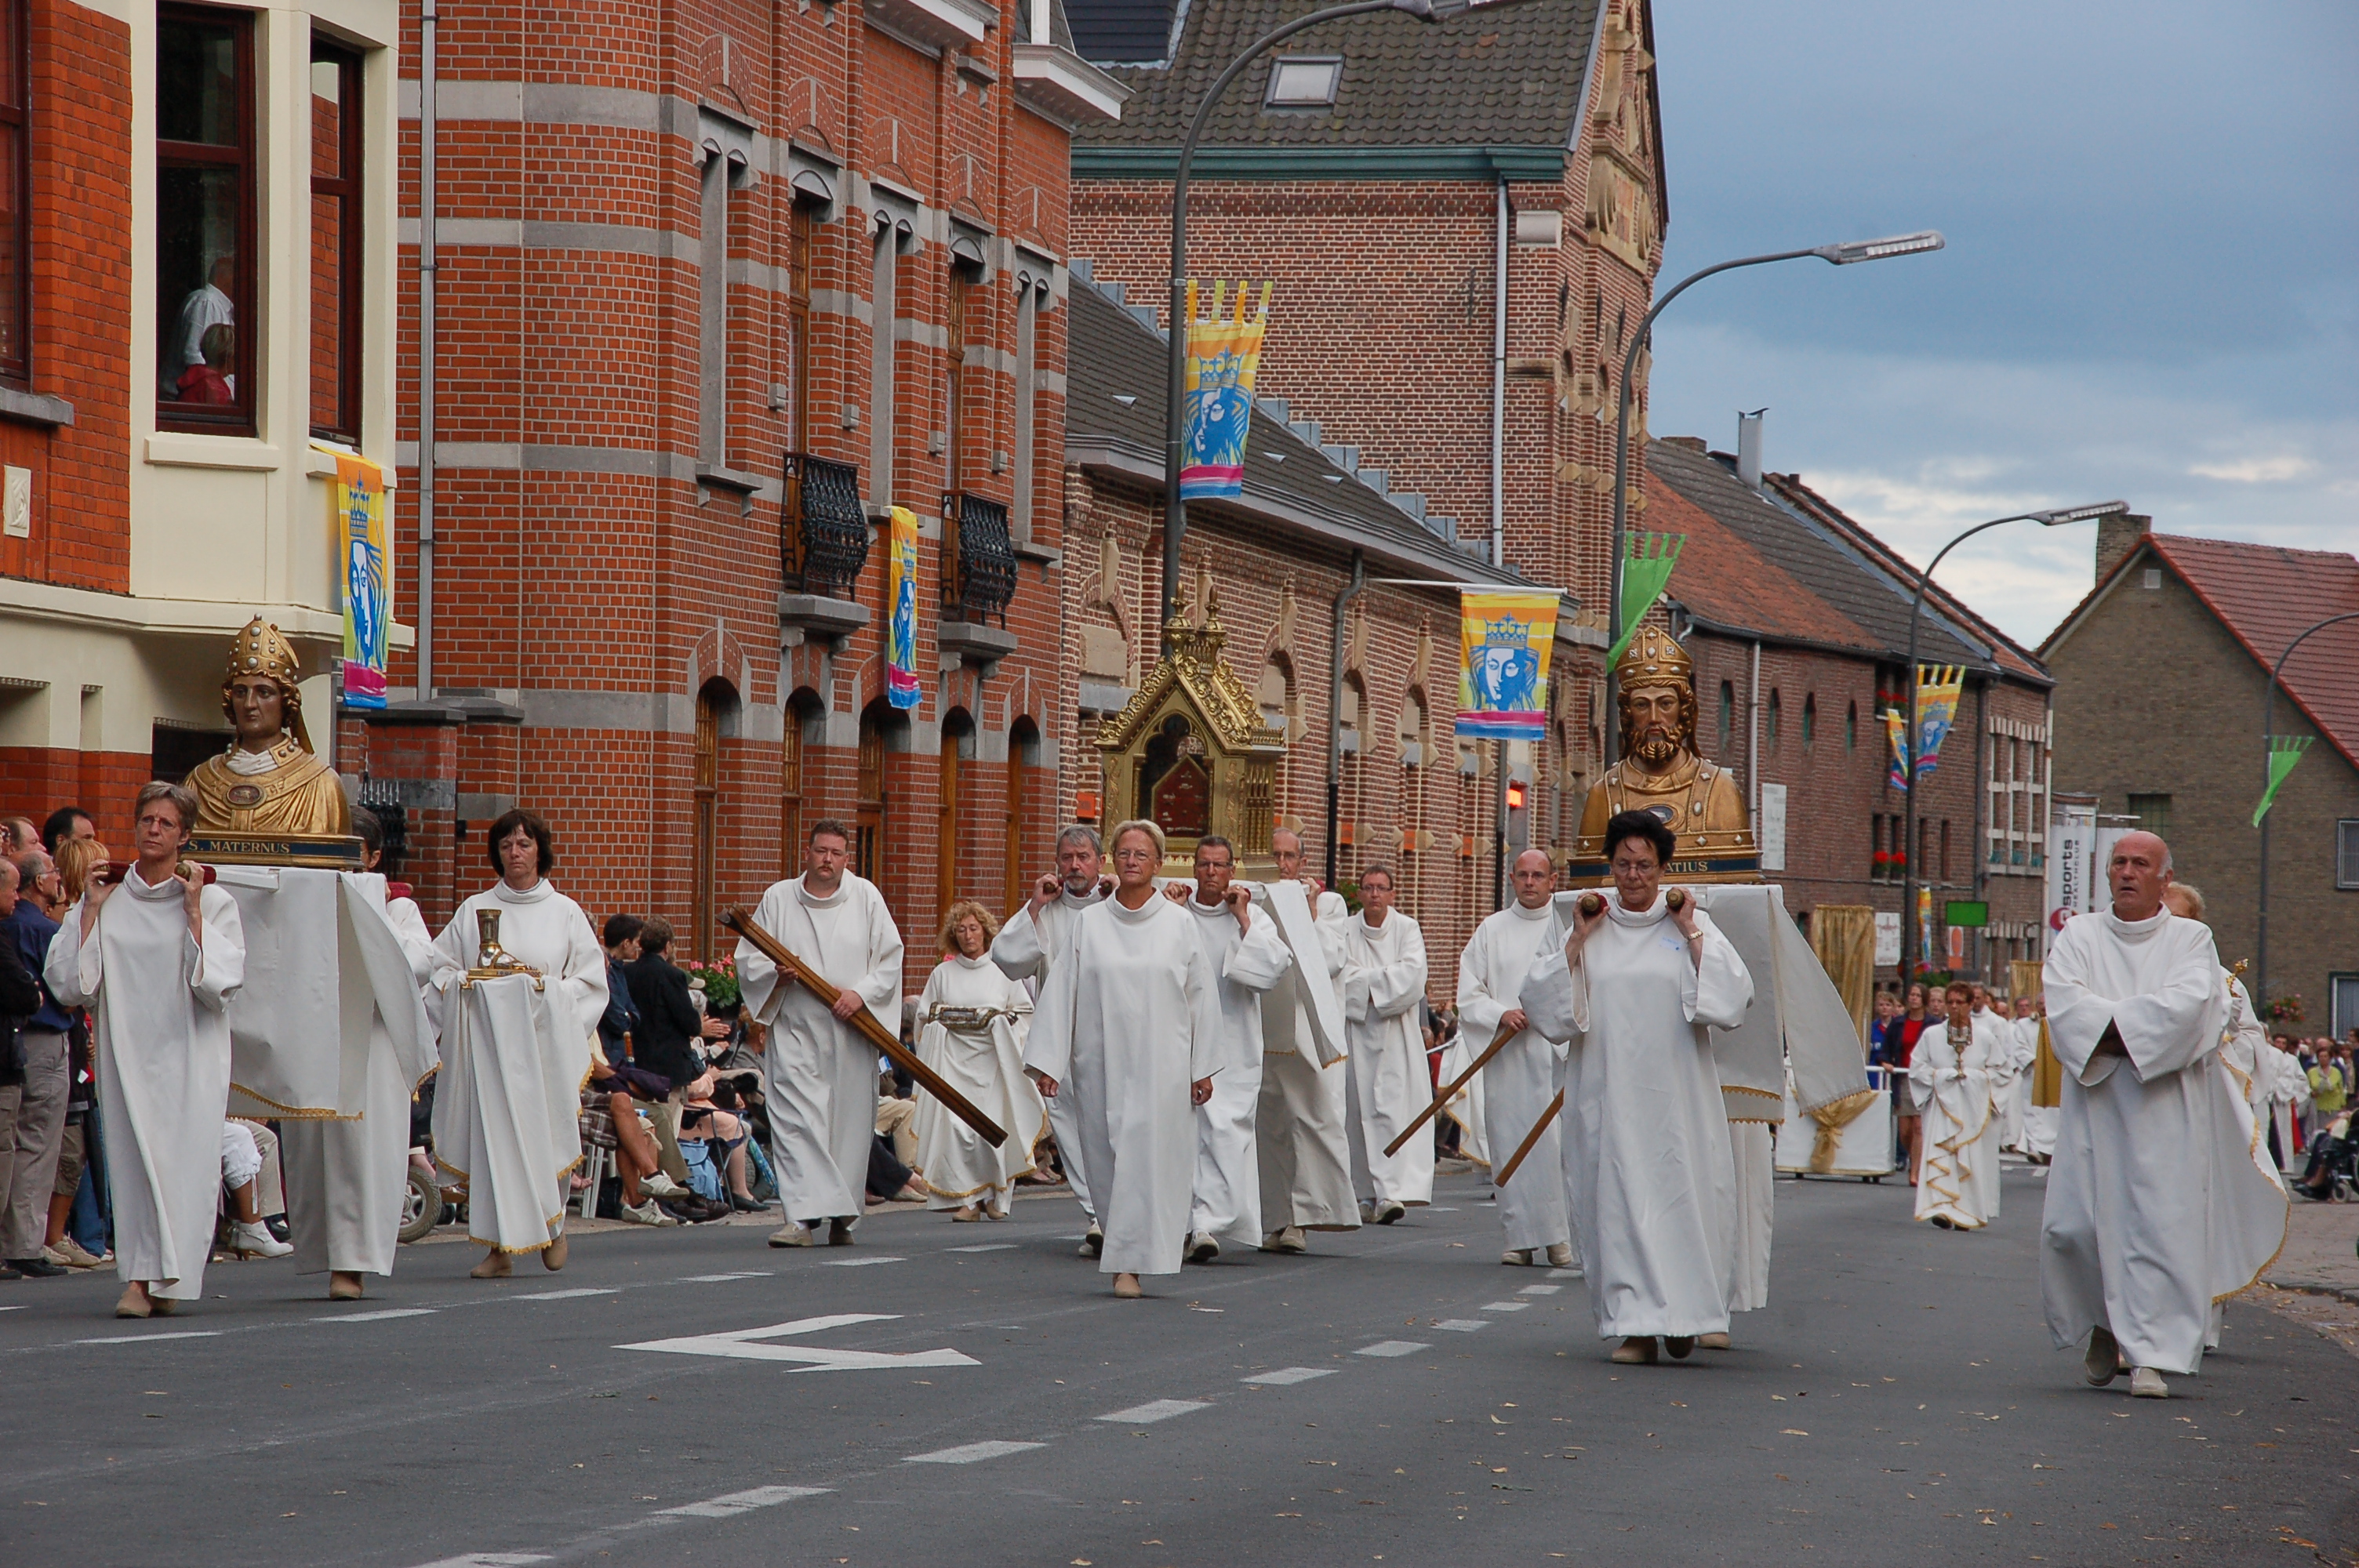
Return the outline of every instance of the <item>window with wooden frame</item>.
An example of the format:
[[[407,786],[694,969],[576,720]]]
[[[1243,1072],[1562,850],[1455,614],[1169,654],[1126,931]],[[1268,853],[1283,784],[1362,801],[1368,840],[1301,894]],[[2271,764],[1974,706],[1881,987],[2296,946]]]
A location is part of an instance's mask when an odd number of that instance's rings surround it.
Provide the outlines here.
[[[1002,915],[1010,914],[1024,904],[1026,897],[1023,833],[1028,801],[1028,772],[1039,737],[1029,720],[1019,720],[1009,733],[1006,774],[1006,806],[1003,848]]]
[[[801,869],[801,816],[804,791],[803,775],[804,760],[802,692],[787,704],[781,737],[779,876],[786,878],[799,874]]]
[[[256,291],[257,188],[254,13],[201,6],[163,5],[156,11],[156,162],[157,418],[161,427],[232,434],[254,433],[260,356]]]
[[[29,65],[27,0],[0,0],[0,380],[21,386],[29,381],[30,268],[29,264]]]
[[[810,203],[799,200],[790,207],[788,237],[787,360],[786,383],[788,400],[788,448],[794,452],[808,452],[810,435],[810,316],[812,253],[818,213]]]
[[[364,269],[362,60],[357,53],[315,37],[310,59],[310,430],[314,437],[357,445],[360,436],[362,390],[361,354]]]
[[[966,264],[954,260],[949,270],[947,295],[947,354],[945,490],[959,491],[965,470],[965,406],[970,390],[968,330],[974,279]]]

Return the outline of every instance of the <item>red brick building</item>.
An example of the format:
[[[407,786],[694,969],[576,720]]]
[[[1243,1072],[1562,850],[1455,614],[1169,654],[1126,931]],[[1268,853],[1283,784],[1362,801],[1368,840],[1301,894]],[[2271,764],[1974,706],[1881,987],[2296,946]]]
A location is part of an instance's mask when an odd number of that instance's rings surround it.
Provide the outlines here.
[[[485,881],[484,828],[512,802],[553,816],[563,886],[596,914],[624,908],[680,916],[689,951],[713,950],[715,912],[798,865],[803,828],[822,814],[854,822],[859,869],[883,884],[924,974],[938,911],[954,894],[1006,905],[1018,876],[1047,863],[1056,806],[1069,131],[1119,112],[1123,92],[1071,52],[1055,0],[847,0],[799,7],[592,8],[553,32],[539,15],[498,6],[442,13],[428,82],[416,4],[406,5],[403,66],[403,480],[398,611],[419,625],[422,656],[397,666],[389,711],[344,720],[347,772],[367,772],[367,797],[399,803],[429,919]],[[921,518],[917,708],[886,702],[883,522],[896,505]],[[421,364],[419,278],[423,103],[434,102],[436,351]],[[433,449],[420,452],[419,381],[434,389]],[[430,528],[430,599],[419,573],[422,529]]]

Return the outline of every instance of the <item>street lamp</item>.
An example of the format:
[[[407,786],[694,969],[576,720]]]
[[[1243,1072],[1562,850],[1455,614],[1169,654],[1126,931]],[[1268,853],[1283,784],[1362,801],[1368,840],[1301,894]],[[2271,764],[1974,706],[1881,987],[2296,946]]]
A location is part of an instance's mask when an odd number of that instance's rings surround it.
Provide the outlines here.
[[[2268,863],[2270,815],[2262,815],[2257,885],[2256,947],[2255,958],[2256,982],[2252,994],[2256,1012],[2268,1004]],[[2359,611],[2350,611],[2321,619],[2292,638],[2274,665],[2266,689],[2264,722],[2264,791],[2268,787],[2271,746],[2274,737],[2274,701],[2284,666],[2303,641],[2329,626],[2359,619]]]
[[[2128,503],[2119,500],[2081,506],[2011,514],[1975,524],[1949,540],[1919,575],[1912,604],[1907,665],[1903,730],[1909,753],[1902,852],[1904,874],[1900,970],[1906,990],[1916,942],[1916,893],[1918,861],[1915,809],[1921,775],[1918,723],[1919,673],[1918,652],[1923,604],[1932,573],[1951,550],[1976,534],[2005,524],[2029,519],[2047,528],[2125,513]]]
[[[1904,235],[1838,243],[1729,260],[1703,268],[1686,277],[1653,303],[1628,341],[1617,395],[1613,514],[1609,586],[1609,648],[1620,642],[1624,628],[1621,603],[1626,537],[1628,469],[1631,445],[1627,434],[1636,360],[1658,314],[1688,287],[1708,276],[1731,270],[1813,256],[1841,265],[1940,250],[1946,243],[1940,232],[1930,231]],[[1609,668],[1603,758],[1608,765],[1618,760],[1618,724],[1614,718],[1618,684]]]
[[[1398,12],[1430,24],[1453,19],[1474,9],[1493,10],[1527,3],[1530,0],[1352,0],[1310,13],[1282,25],[1258,38],[1230,62],[1201,98],[1180,149],[1173,184],[1171,228],[1170,293],[1166,422],[1165,521],[1163,574],[1164,648],[1169,651],[1169,627],[1178,615],[1180,551],[1187,522],[1180,481],[1184,460],[1184,387],[1188,327],[1186,241],[1188,179],[1197,145],[1221,96],[1253,60],[1288,38],[1325,23],[1372,13]]]

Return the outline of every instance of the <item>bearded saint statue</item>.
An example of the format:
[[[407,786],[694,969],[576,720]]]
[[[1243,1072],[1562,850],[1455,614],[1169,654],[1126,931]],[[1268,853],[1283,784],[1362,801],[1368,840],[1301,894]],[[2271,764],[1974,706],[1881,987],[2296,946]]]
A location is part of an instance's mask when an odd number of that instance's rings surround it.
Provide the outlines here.
[[[1760,868],[1745,799],[1730,772],[1699,756],[1695,738],[1698,707],[1693,689],[1693,662],[1674,639],[1652,625],[1642,627],[1616,663],[1621,758],[1589,791],[1572,858],[1576,882],[1603,878],[1603,832],[1613,816],[1624,810],[1645,810],[1658,816],[1677,837],[1677,881],[1757,881]]]
[[[301,709],[299,664],[292,645],[276,626],[256,616],[236,636],[222,688],[223,710],[236,730],[231,749],[197,765],[186,782],[200,799],[196,835],[342,836],[351,834],[350,806],[333,770],[312,752]]]

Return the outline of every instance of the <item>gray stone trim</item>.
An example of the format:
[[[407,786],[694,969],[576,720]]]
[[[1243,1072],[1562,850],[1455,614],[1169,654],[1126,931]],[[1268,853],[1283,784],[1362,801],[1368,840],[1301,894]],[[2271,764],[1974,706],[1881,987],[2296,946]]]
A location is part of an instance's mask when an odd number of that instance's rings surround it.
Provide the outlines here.
[[[623,446],[550,446],[502,443],[438,442],[438,467],[442,470],[610,474],[651,478],[690,484],[704,482],[701,460],[690,453]],[[732,490],[749,485],[759,498],[775,503],[783,497],[781,479],[756,475],[730,475],[725,481]],[[416,468],[419,457],[416,441],[397,443],[396,466]]]
[[[63,397],[0,387],[0,416],[53,427],[72,427],[77,419],[73,405]]]
[[[896,317],[893,322],[893,338],[896,342],[916,342],[938,350],[947,351],[947,327]]]
[[[527,688],[516,693],[528,728],[632,731],[694,735],[694,698],[666,692]]]
[[[864,297],[847,291],[823,288],[811,290],[810,303],[813,313],[848,317],[865,325],[871,323],[873,317],[871,302]]]

